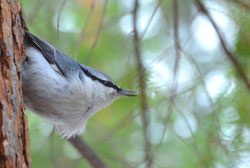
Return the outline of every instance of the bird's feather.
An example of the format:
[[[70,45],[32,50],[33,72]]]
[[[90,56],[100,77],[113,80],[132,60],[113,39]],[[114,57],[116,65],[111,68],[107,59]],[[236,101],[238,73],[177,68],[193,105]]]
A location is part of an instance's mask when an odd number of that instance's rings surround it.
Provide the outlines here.
[[[26,47],[28,47],[30,46],[38,48],[42,53],[45,58],[48,62],[50,64],[58,69],[63,76],[67,77],[71,74],[68,73],[70,73],[81,70],[81,69],[76,61],[75,61],[59,50],[55,48],[55,47],[43,40],[30,33],[29,31],[26,31],[25,34],[24,42]]]

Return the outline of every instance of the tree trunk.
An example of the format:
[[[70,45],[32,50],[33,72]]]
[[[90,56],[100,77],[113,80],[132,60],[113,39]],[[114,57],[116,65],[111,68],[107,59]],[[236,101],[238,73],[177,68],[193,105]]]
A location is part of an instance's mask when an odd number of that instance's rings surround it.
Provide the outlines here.
[[[28,132],[27,119],[24,113],[24,108],[22,91],[21,86],[21,74],[20,74],[22,62],[25,58],[23,41],[24,27],[21,8],[20,4],[15,0],[0,0],[0,168],[27,168],[31,167],[31,163],[29,155],[29,137]]]

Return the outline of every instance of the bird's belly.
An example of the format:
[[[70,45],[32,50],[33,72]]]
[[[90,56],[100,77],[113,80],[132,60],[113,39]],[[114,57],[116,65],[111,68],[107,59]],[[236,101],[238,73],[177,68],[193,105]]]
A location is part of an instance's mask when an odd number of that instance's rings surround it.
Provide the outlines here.
[[[24,100],[26,107],[46,120],[52,124],[56,126],[56,127],[62,135],[67,137],[77,133],[81,133],[85,130],[86,124],[89,118],[93,116],[97,111],[94,109],[91,101],[86,101],[83,97],[81,101],[79,101],[79,97],[68,96],[68,94],[56,94],[56,92],[52,94],[46,94],[46,91],[42,93],[39,91],[35,94],[30,95],[28,88],[24,93]],[[34,96],[34,95],[42,94],[42,96]],[[64,93],[68,91],[64,90]],[[32,90],[33,92],[37,91]]]
[[[24,95],[24,102],[27,108],[54,124],[73,124],[77,123],[82,122],[85,120],[87,120],[93,111],[91,100],[86,101],[84,98],[84,94],[82,94],[83,98],[76,97],[72,96],[74,95],[68,96],[71,95],[66,92],[70,92],[65,88],[49,88],[49,86],[48,86],[45,91],[43,88],[32,88],[32,86],[29,86],[29,88],[23,89]]]

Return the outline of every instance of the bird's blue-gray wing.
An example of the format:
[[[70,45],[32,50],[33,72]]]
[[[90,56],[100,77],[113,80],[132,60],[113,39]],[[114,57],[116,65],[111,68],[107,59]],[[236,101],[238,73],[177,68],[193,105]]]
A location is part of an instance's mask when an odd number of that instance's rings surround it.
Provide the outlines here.
[[[25,47],[35,47],[41,51],[44,57],[48,62],[50,64],[57,67],[57,68],[63,76],[68,77],[70,73],[80,70],[78,63],[59,50],[55,48],[55,47],[43,40],[37,37],[28,31],[25,32],[24,44],[25,42]]]

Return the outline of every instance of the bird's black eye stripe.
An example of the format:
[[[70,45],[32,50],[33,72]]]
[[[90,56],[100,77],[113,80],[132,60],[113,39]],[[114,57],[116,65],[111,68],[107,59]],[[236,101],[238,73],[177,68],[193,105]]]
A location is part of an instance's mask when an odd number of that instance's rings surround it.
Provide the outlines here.
[[[116,85],[109,81],[106,81],[99,78],[93,75],[87,70],[83,68],[80,66],[82,70],[85,74],[86,75],[92,79],[93,80],[97,80],[98,81],[104,85],[108,87],[111,87],[117,90],[118,91],[122,90]]]
[[[112,82],[103,80],[103,84],[108,87],[111,87],[117,90],[118,91],[121,89],[114,84]]]

